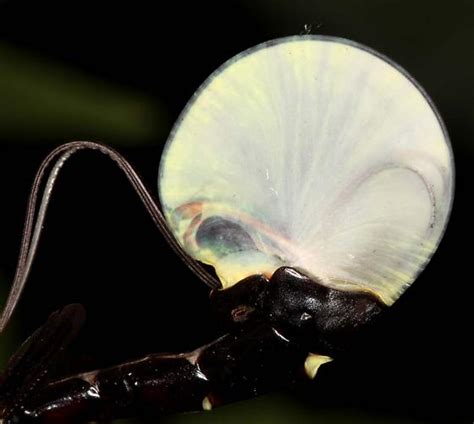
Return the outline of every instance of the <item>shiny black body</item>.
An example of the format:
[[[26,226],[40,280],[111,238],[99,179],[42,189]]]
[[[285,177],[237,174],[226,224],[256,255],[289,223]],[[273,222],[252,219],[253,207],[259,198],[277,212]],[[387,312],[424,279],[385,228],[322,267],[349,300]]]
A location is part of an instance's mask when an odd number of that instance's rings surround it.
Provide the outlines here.
[[[41,329],[26,342],[4,372],[4,383],[0,391],[0,400],[5,423],[26,422],[45,423],[98,421],[134,415],[156,415],[172,412],[208,409],[221,404],[250,397],[288,385],[305,377],[304,362],[309,353],[334,357],[347,346],[360,329],[384,309],[383,304],[372,294],[361,292],[346,292],[329,288],[291,268],[279,268],[269,280],[262,276],[252,276],[225,290],[212,290],[210,298],[217,320],[222,324],[223,336],[211,343],[188,353],[178,354],[153,354],[142,359],[110,368],[78,375],[54,382],[48,380],[48,367],[54,356],[60,355],[69,340],[51,347],[48,341],[63,333],[56,331],[58,316],[62,318],[62,328],[69,326],[77,330],[82,313],[79,307],[70,306],[52,316]],[[34,377],[38,384],[31,391],[25,368],[31,365],[32,357],[40,365]],[[5,388],[16,386],[15,401]]]

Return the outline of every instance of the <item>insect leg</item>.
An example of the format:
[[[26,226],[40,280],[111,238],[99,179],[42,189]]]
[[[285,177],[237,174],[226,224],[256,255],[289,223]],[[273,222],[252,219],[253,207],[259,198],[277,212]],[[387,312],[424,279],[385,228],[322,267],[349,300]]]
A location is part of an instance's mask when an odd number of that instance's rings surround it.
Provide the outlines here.
[[[307,353],[281,335],[271,326],[262,324],[226,335],[207,345],[188,353],[171,355],[153,354],[142,359],[107,369],[88,373],[65,379],[46,386],[28,400],[19,411],[21,415],[8,417],[21,422],[75,422],[110,419],[135,415],[150,416],[168,413],[201,410],[237,400],[251,397],[287,385],[304,375],[303,364]]]

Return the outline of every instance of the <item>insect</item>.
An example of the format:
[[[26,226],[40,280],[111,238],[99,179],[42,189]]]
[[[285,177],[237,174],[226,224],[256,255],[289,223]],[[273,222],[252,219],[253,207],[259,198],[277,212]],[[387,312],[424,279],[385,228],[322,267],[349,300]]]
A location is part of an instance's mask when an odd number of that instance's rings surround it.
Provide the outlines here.
[[[85,315],[81,305],[69,305],[53,314],[18,350],[2,375],[0,391],[1,416],[4,423],[107,420],[137,414],[156,414],[204,409],[253,396],[304,378],[314,378],[320,366],[337,358],[361,329],[393,304],[423,269],[438,246],[448,220],[453,197],[454,165],[447,132],[431,100],[409,74],[385,57],[364,46],[339,38],[306,35],[279,39],[251,48],[225,63],[206,80],[187,105],[171,132],[161,159],[158,183],[162,212],[127,161],[111,148],[87,141],[61,145],[45,159],[33,186],[17,273],[0,321],[0,330],[7,325],[29,274],[54,182],[65,161],[79,149],[95,149],[111,157],[125,173],[171,247],[210,289],[210,306],[228,331],[211,343],[182,354],[152,354],[135,361],[56,380],[49,378],[50,368],[79,330]],[[52,164],[40,207],[35,215],[36,201],[43,177]],[[212,265],[217,279],[199,264]]]

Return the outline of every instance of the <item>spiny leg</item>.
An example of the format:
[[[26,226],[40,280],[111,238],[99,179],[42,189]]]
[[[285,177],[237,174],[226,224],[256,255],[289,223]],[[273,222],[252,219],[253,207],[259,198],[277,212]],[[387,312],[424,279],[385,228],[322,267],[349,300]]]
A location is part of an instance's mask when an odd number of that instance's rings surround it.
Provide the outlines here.
[[[154,354],[142,359],[100,371],[91,372],[62,380],[46,386],[26,402],[16,415],[8,418],[23,422],[77,422],[93,420],[104,420],[135,415],[153,416],[165,413],[209,409],[217,405],[255,396],[289,384],[304,375],[303,366],[306,354],[270,326],[263,324],[256,327],[244,329],[224,336],[209,344],[189,353],[172,355]]]

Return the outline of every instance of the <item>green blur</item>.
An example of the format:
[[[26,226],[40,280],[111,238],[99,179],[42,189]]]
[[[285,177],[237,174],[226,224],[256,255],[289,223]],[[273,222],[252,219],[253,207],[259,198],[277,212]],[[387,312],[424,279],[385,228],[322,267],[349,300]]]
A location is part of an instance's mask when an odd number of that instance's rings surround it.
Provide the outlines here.
[[[218,424],[222,423],[231,424],[286,424],[290,423],[305,424],[423,424],[423,421],[416,421],[402,417],[398,418],[361,410],[349,409],[313,409],[292,397],[284,394],[271,394],[250,400],[221,407],[208,412],[200,412],[174,415],[163,419],[149,422],[158,422],[162,424]],[[138,424],[139,421],[129,420],[119,420],[116,424]]]
[[[117,85],[31,53],[0,42],[0,139],[9,142],[27,140],[39,142],[62,142],[76,140],[97,140],[113,142],[114,145],[121,144],[139,145],[152,142],[162,135],[163,128],[167,127],[164,109],[157,101],[145,93],[135,91],[127,87]]]

